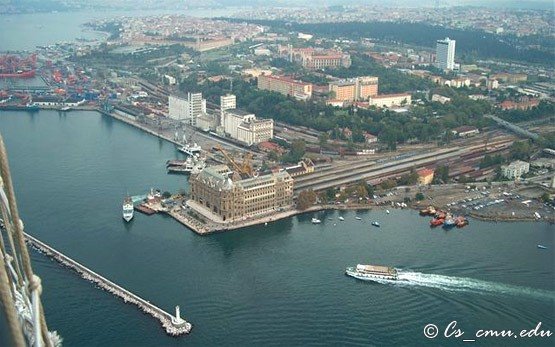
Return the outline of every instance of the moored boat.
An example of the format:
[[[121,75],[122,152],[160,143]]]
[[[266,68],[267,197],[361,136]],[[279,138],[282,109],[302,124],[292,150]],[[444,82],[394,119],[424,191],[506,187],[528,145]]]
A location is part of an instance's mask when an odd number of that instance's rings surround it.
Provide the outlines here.
[[[346,268],[346,275],[359,279],[364,280],[398,280],[397,270],[392,267],[373,265],[365,265],[359,264],[355,267],[350,267]]]
[[[433,227],[441,225],[444,223],[444,219],[437,218],[433,218],[430,222],[430,225]]]
[[[362,220],[362,218],[357,216],[354,218],[357,220]]]
[[[318,219],[313,217],[311,220],[311,223],[314,224],[320,224],[321,222],[322,221]]]
[[[372,221],[371,224],[371,225],[376,227],[380,227],[380,223],[376,221]]]
[[[338,218],[340,221],[344,221],[344,217],[340,216]]]
[[[190,156],[200,155],[202,150],[202,149],[197,143],[193,143],[193,144],[188,143],[178,149],[181,152],[186,154]]]

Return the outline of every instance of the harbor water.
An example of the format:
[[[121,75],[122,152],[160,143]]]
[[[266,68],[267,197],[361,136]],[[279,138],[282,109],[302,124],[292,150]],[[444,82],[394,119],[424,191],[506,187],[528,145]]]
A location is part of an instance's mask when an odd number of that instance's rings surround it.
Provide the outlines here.
[[[302,215],[268,224],[220,234],[198,236],[171,218],[161,215],[146,216],[138,213],[128,225],[121,218],[121,203],[125,194],[140,195],[152,187],[174,192],[187,187],[187,176],[165,174],[165,161],[180,156],[175,146],[111,118],[94,112],[71,112],[41,111],[36,113],[0,112],[0,129],[7,146],[19,207],[27,232],[102,275],[169,312],[180,304],[182,316],[194,325],[190,335],[177,338],[168,337],[158,322],[136,308],[105,292],[37,252],[31,251],[34,268],[43,281],[43,301],[50,328],[60,332],[66,346],[272,346],[405,345],[409,346],[462,345],[480,329],[513,330],[534,329],[540,321],[542,329],[555,331],[554,227],[546,223],[496,223],[471,220],[468,228],[447,230],[429,229],[428,219],[408,210],[374,211],[333,211]],[[387,265],[400,268],[399,283],[363,282],[344,275],[345,268],[359,263]],[[484,338],[488,345],[509,346],[552,346],[555,337],[545,338]],[[465,333],[463,337],[443,337],[444,328],[453,320]],[[423,330],[428,323],[438,325],[441,334],[434,339],[425,338]],[[322,224],[312,225],[311,217],[321,218]],[[381,229],[370,226],[373,220],[381,222]],[[537,244],[547,245],[547,250],[538,249]]]

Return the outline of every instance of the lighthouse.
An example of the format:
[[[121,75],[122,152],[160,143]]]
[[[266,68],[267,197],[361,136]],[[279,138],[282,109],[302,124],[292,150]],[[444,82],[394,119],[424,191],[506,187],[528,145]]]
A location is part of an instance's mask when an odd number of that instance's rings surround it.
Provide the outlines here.
[[[172,324],[175,326],[181,326],[186,324],[186,321],[180,317],[180,308],[178,304],[175,308],[175,317],[172,317]]]

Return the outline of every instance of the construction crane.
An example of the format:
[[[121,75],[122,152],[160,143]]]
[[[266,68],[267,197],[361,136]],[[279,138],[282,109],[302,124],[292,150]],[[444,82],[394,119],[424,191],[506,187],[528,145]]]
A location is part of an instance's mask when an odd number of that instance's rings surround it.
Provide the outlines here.
[[[224,149],[221,145],[218,145],[213,148],[222,153],[225,158],[233,168],[237,172],[242,176],[253,177],[254,173],[251,161],[252,159],[252,155],[249,151],[244,155],[242,163],[237,163]]]

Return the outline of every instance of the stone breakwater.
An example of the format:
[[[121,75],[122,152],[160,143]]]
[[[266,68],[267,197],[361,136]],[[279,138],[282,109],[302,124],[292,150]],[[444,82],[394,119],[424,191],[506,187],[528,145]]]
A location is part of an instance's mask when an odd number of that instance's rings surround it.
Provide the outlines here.
[[[55,260],[61,264],[75,271],[84,279],[96,284],[100,288],[107,291],[120,298],[126,303],[134,304],[145,313],[150,315],[160,321],[167,334],[171,336],[177,336],[189,333],[192,328],[191,324],[183,320],[178,320],[172,315],[107,279],[52,248],[39,240],[25,233],[25,238],[29,245],[38,251]]]

